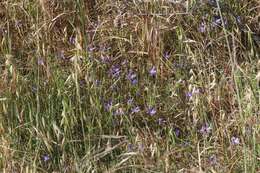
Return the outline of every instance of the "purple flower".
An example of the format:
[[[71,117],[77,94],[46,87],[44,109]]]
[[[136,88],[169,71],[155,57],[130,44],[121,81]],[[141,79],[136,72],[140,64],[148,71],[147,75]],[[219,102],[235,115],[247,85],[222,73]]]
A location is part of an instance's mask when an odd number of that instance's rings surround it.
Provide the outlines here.
[[[48,155],[44,155],[43,157],[43,161],[46,162],[50,160],[50,157]]]
[[[120,67],[113,65],[110,70],[109,72],[112,77],[114,78],[118,78],[120,75],[120,71],[121,73]]]
[[[163,56],[167,61],[170,57],[170,53],[168,51],[164,53]]]
[[[96,47],[92,46],[90,46],[86,49],[90,52],[92,52],[96,50]]]
[[[220,26],[222,22],[221,21],[221,17],[219,16],[213,16],[213,17],[212,21],[213,19],[212,24],[215,28],[216,26]]]
[[[130,81],[131,80],[135,79],[137,76],[135,73],[131,72],[127,75],[127,77]]]
[[[132,85],[135,85],[139,82],[137,81],[139,80],[135,79],[131,81]]]
[[[202,135],[207,135],[211,132],[211,128],[208,124],[204,124],[201,128],[200,130],[199,130]]]
[[[134,85],[138,83],[138,81],[136,73],[135,73],[132,71],[131,71],[127,74],[127,78],[130,82],[131,81],[132,84]]]
[[[69,41],[71,44],[75,44],[76,39],[74,39],[76,38],[71,36],[69,39]]]
[[[127,145],[128,151],[133,151],[134,149],[134,145],[130,143],[130,144]]]
[[[107,104],[106,102],[104,106],[106,111],[110,111],[112,107],[112,100],[108,101]]]
[[[129,105],[132,105],[134,100],[133,98],[129,98],[127,101],[128,106]]]
[[[240,142],[239,138],[233,136],[232,138],[231,136],[231,144],[234,145],[239,145],[240,143]]]
[[[213,27],[222,26],[222,21],[220,16],[213,16],[212,23]],[[225,20],[223,18],[224,23],[224,26],[228,25],[227,24],[227,20]]]
[[[136,113],[140,112],[140,108],[141,107],[137,106],[131,109],[131,113]]]
[[[154,66],[149,70],[149,74],[152,76],[156,76],[157,71],[155,66]]]
[[[188,92],[187,94],[186,92],[186,97],[191,98],[192,96],[192,92]]]
[[[203,33],[206,32],[206,24],[204,22],[200,24],[199,29],[198,27],[199,32]]]
[[[157,111],[156,110],[155,108],[150,107],[147,112],[150,116],[151,116],[155,115]]]
[[[236,19],[237,23],[241,25],[242,23],[241,16],[237,16]]]
[[[186,93],[186,97],[191,98],[194,94],[198,94],[202,92],[201,91],[200,89],[193,89],[192,92],[188,92]]]
[[[176,137],[179,137],[180,135],[180,129],[179,128],[175,128],[174,131]]]

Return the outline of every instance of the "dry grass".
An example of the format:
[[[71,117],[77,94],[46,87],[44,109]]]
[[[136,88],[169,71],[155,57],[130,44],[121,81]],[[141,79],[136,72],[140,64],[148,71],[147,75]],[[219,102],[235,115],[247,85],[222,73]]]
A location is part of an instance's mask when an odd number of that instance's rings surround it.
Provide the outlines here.
[[[255,0],[249,1],[239,1],[231,0],[218,2],[203,0],[174,2],[165,0],[155,1],[95,0],[97,1],[71,0],[62,1],[34,0],[30,1],[2,0],[0,4],[0,94],[0,167],[3,172],[138,172],[192,172],[196,173],[209,172],[260,172],[260,157],[259,114],[260,110],[259,73],[260,66],[259,55],[259,2]]]

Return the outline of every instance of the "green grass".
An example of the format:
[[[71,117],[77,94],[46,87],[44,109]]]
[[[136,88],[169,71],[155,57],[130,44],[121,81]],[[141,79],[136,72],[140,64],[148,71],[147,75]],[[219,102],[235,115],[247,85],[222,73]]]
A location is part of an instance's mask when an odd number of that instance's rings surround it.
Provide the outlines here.
[[[259,36],[259,2],[255,0],[249,1],[220,1],[215,7],[206,1],[187,0],[187,3],[173,3],[167,0],[153,1],[145,1],[97,0],[92,8],[90,1],[76,0],[57,1],[37,0],[28,1],[4,0],[0,2],[0,160],[0,172],[105,172],[110,173],[114,172],[135,173],[143,172],[188,173],[206,173],[239,172],[254,173],[260,171],[260,85],[259,43],[252,36]],[[241,16],[242,28],[235,18]],[[154,75],[150,74],[153,67]]]

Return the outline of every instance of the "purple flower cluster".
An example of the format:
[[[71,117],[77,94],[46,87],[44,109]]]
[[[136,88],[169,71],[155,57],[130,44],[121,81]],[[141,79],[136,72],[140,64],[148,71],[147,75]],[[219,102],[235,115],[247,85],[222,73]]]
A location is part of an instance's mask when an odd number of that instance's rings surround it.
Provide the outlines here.
[[[119,66],[115,65],[114,65],[110,68],[109,73],[113,78],[118,78],[120,76],[121,70]]]
[[[132,85],[134,85],[138,83],[137,74],[135,73],[131,70],[127,75],[127,79],[131,82]]]

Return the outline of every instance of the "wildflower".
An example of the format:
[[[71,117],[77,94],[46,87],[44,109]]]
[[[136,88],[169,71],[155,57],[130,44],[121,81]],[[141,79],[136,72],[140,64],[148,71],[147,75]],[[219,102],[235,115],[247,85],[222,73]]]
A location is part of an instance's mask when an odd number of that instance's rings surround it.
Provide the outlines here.
[[[206,32],[206,24],[204,22],[200,24],[199,29],[198,27],[199,32],[203,33]]]
[[[157,70],[156,72],[156,67],[154,66],[149,70],[149,74],[152,76],[156,76]]]
[[[180,129],[179,128],[175,128],[174,131],[176,137],[179,137],[180,135]]]
[[[120,71],[121,73],[120,67],[116,66],[113,65],[110,70],[109,72],[111,76],[112,75],[113,78],[118,78],[120,75]]]
[[[135,73],[132,71],[130,71],[127,75],[127,80],[128,78],[129,82],[130,80],[133,85],[137,84],[137,82],[138,82],[136,73]]]
[[[69,41],[71,44],[75,44],[76,40],[74,36],[73,38],[72,35],[69,39]]]
[[[131,81],[132,85],[135,85],[139,82],[137,81],[139,80],[135,79]]]
[[[220,16],[213,16],[213,20],[212,18],[213,21],[212,22],[213,26],[217,26],[221,25],[221,20]]]
[[[213,19],[212,23],[213,27],[221,26],[222,25],[222,21],[220,16],[213,16],[213,17],[212,21]],[[225,19],[224,21],[224,26],[228,25],[227,24],[227,22]]]
[[[127,145],[128,151],[133,151],[134,149],[134,145],[130,143],[130,144]]]
[[[236,19],[237,22],[240,26],[242,23],[241,16],[237,16]]]
[[[111,100],[107,102],[107,104],[106,102],[104,106],[106,111],[110,111],[112,107],[112,101]]]
[[[207,124],[205,124],[201,127],[200,132],[202,135],[208,135],[211,131],[211,127]]]
[[[149,108],[147,113],[151,116],[155,115],[157,111],[155,110],[157,109],[151,107]]]
[[[168,51],[164,53],[163,56],[167,61],[170,57],[170,53]]]
[[[86,49],[90,52],[92,52],[96,50],[96,47],[92,46],[90,46]]]
[[[43,157],[43,161],[46,162],[50,160],[50,157],[48,155],[44,155]]]
[[[198,94],[202,92],[201,91],[200,89],[193,89],[192,92],[188,92],[186,93],[186,97],[191,98],[194,94]]]
[[[133,98],[129,98],[127,101],[128,106],[129,105],[132,105],[134,100]]]
[[[131,113],[136,113],[140,112],[140,108],[141,107],[137,106],[131,109]]]
[[[234,145],[239,145],[240,143],[239,138],[233,136],[232,138],[231,136],[231,144]]]
[[[186,97],[191,98],[192,96],[192,92],[188,92],[187,94],[186,92]]]

